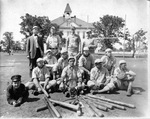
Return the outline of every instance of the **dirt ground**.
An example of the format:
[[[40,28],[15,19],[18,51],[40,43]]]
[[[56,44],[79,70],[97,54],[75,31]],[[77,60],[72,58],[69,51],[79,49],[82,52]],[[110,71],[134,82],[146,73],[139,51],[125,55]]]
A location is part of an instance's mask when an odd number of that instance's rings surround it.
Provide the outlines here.
[[[48,109],[38,112],[36,112],[36,108],[39,107],[46,105],[42,99],[44,95],[44,94],[38,95],[40,96],[35,96],[30,93],[29,97],[28,102],[26,102],[19,107],[14,107],[8,104],[6,100],[6,91],[7,85],[11,82],[10,77],[15,74],[19,74],[22,75],[22,82],[25,83],[29,80],[28,59],[27,59],[25,54],[23,53],[16,53],[13,55],[9,56],[9,55],[5,53],[1,53],[0,56],[0,117],[9,118],[32,118],[30,117],[38,118],[47,118],[51,117],[50,113],[49,113]],[[108,110],[108,112],[100,111],[100,112],[104,114],[105,117],[147,117],[148,115],[148,106],[149,108],[148,101],[148,80],[147,73],[148,75],[147,64],[147,59],[141,58],[137,59],[127,58],[126,60],[128,63],[128,67],[134,71],[135,71],[137,75],[133,85],[134,89],[140,90],[141,92],[140,94],[136,94],[131,96],[132,97],[127,97],[125,91],[118,91],[117,93],[113,94],[97,94],[100,96],[104,96],[107,98],[132,104],[133,104],[137,107],[135,109],[127,108],[125,109],[127,110],[112,109],[114,110]],[[67,117],[68,118],[74,118],[78,117],[76,113],[76,112],[60,106],[56,106],[57,109],[61,114],[63,118]],[[64,95],[62,93],[58,92],[56,93],[51,94],[51,98],[54,99],[58,100],[63,101],[66,99]],[[84,106],[83,109],[83,115],[80,117],[90,117],[87,111]],[[123,58],[117,58],[117,62],[121,59]],[[99,56],[94,56],[97,57],[101,57]]]

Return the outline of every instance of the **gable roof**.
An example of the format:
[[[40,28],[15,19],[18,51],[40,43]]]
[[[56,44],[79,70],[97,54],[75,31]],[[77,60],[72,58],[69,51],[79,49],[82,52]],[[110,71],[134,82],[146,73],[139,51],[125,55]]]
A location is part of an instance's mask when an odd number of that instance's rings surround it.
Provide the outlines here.
[[[80,19],[75,17],[71,17],[70,20],[70,22],[74,23],[78,26],[80,26],[76,28],[94,28],[92,24],[93,23],[88,23]],[[60,26],[60,29],[62,25],[62,27],[66,27],[66,28],[71,26],[67,26],[68,19],[67,19],[65,17],[61,17],[57,18],[50,22],[55,23]]]

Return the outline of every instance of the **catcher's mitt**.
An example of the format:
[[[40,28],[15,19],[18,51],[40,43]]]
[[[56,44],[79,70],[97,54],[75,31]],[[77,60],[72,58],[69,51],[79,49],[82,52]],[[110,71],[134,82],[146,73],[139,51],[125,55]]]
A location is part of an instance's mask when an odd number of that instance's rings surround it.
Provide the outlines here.
[[[121,80],[126,78],[126,73],[122,72],[118,74],[117,77],[117,78]]]

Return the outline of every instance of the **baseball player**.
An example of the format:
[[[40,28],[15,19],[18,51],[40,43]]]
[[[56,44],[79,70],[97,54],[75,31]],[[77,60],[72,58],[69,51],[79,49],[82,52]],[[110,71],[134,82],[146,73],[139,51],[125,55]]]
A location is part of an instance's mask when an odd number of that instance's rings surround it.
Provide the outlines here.
[[[75,65],[77,65],[77,61],[81,54],[81,40],[79,35],[75,34],[75,31],[76,29],[73,25],[71,28],[71,36],[70,34],[66,42],[66,46],[68,53],[69,56],[74,56],[76,61],[75,60]]]
[[[109,81],[110,79],[108,71],[105,67],[102,66],[103,62],[101,59],[96,59],[95,62],[95,67],[91,69],[90,75],[90,79],[87,83],[87,85],[88,85],[90,89],[94,90],[98,90],[103,88]]]
[[[85,82],[86,84],[89,79],[90,81],[90,72],[91,70],[94,66],[94,59],[92,55],[90,54],[89,49],[88,47],[84,47],[82,56],[79,58],[79,66],[84,72],[84,76]]]
[[[105,55],[100,59],[103,61],[103,65],[106,69],[107,67],[107,69],[109,72],[110,76],[113,75],[116,63],[116,59],[112,54],[112,50],[109,48],[105,50]]]
[[[61,77],[60,86],[59,88],[62,90],[64,90],[64,86],[66,90],[67,87],[68,92],[66,92],[66,96],[70,96],[73,94],[70,94],[71,90],[75,90],[78,89],[76,90],[81,91],[80,93],[82,92],[83,94],[83,91],[80,90],[84,89],[84,85],[85,85],[82,81],[82,73],[81,69],[77,68],[79,67],[74,65],[75,59],[73,56],[70,56],[68,59],[69,64],[63,69]]]
[[[52,45],[56,45],[59,50],[61,49],[61,40],[60,36],[56,34],[56,29],[53,25],[50,29],[50,34],[47,39],[46,42],[47,46],[46,44],[47,48],[47,49],[51,49],[52,47]]]
[[[132,84],[135,78],[136,74],[132,71],[127,68],[127,64],[125,60],[120,60],[119,63],[119,67],[115,69],[114,74],[114,78],[109,81],[111,82],[107,84],[103,89],[98,91],[100,93],[108,91],[111,91],[115,89],[123,90],[127,90],[127,96],[131,96],[134,92],[132,88]]]
[[[25,86],[25,85],[21,83],[21,75],[13,75],[11,78],[12,81],[11,86],[10,84],[7,88],[7,99],[8,103],[14,106],[15,107],[20,106],[23,102],[27,101],[29,95],[28,91]]]
[[[87,36],[82,45],[82,54],[83,52],[84,47],[88,47],[89,48],[89,52],[92,53],[94,53],[95,49],[97,46],[98,45],[95,45],[94,39],[91,38],[91,30],[87,30],[86,32]]]
[[[37,67],[34,68],[32,74],[32,82],[28,82],[26,85],[27,88],[28,86],[28,89],[32,89],[34,90],[33,93],[35,95],[37,95],[42,92],[42,91],[39,85],[42,85],[46,91],[47,90],[49,92],[51,92],[51,88],[55,86],[56,84],[56,80],[52,80],[50,76],[50,73],[47,67],[45,66],[44,61],[42,58],[38,58],[37,61]]]

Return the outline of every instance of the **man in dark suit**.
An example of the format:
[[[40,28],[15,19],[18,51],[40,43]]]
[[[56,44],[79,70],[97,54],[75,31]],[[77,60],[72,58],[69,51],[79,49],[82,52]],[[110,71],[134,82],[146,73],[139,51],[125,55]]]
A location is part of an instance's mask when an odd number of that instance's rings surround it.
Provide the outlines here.
[[[36,66],[36,60],[41,57],[43,57],[44,52],[44,48],[43,41],[42,37],[39,37],[38,35],[39,31],[39,27],[38,26],[34,26],[33,29],[32,33],[33,32],[32,36],[28,37],[27,42],[27,49],[26,47],[27,53],[27,57],[29,60],[30,72],[30,76],[31,78],[33,68],[37,67]]]

